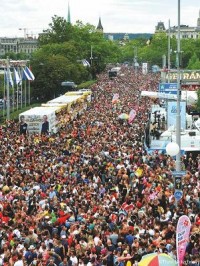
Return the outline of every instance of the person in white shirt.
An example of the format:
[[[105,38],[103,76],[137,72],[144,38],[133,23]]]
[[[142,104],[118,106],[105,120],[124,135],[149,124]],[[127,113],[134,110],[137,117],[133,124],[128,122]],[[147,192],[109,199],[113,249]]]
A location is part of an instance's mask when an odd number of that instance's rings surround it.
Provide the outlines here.
[[[74,266],[78,265],[78,258],[76,256],[74,251],[72,251],[71,254],[70,259],[72,263],[72,266]]]
[[[17,260],[14,264],[14,266],[25,266],[25,265],[22,258],[22,254],[20,253],[17,254],[18,258]]]

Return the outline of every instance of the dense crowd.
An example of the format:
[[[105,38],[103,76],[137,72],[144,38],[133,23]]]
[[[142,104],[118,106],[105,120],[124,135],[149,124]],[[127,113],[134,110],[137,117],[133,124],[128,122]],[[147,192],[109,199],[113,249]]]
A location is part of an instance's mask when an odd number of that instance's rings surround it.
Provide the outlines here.
[[[135,266],[141,259],[143,255],[154,252],[168,254],[176,260],[176,226],[178,218],[183,214],[188,215],[192,224],[190,240],[187,246],[185,259],[188,265],[198,265],[200,249],[200,154],[194,157],[191,153],[181,157],[182,165],[187,174],[183,177],[183,197],[178,203],[174,199],[174,185],[172,171],[176,169],[174,159],[166,154],[155,152],[149,155],[144,147],[143,134],[149,115],[148,111],[152,103],[148,98],[141,98],[139,93],[143,90],[157,90],[160,75],[136,73],[128,67],[121,68],[121,75],[111,80],[106,73],[99,75],[97,82],[92,88],[92,98],[85,111],[77,114],[72,117],[65,110],[61,111],[58,118],[62,125],[58,133],[50,135],[19,134],[19,124],[8,120],[6,125],[1,127],[0,136],[0,265],[20,266],[27,265],[63,266],[92,265],[124,266],[128,260]],[[132,123],[118,118],[121,113],[129,114],[133,108],[136,112],[136,116]],[[119,94],[119,101],[112,101],[114,94]]]

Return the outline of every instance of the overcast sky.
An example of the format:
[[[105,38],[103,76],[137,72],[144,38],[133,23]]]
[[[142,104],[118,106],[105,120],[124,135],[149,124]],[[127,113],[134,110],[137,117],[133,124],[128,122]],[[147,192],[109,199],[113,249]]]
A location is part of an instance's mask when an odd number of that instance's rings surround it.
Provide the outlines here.
[[[16,36],[20,37],[24,36],[24,29],[30,35],[34,35],[44,29],[47,29],[54,15],[67,18],[68,8],[68,1],[70,6],[71,20],[72,24],[79,20],[85,24],[88,23],[97,26],[99,17],[101,17],[102,24],[105,32],[141,33],[154,33],[155,27],[158,21],[163,21],[168,28],[168,21],[170,18],[171,26],[177,25],[177,5],[178,0],[68,0],[1,0],[0,11],[1,9],[0,33],[0,37],[12,37]],[[197,19],[199,15],[200,4],[200,0],[181,0],[181,24],[193,26],[197,26]]]

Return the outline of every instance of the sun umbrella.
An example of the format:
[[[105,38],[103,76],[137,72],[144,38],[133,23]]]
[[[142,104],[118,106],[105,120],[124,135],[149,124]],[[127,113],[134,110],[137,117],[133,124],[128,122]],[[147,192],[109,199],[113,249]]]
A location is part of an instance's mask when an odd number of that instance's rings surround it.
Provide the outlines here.
[[[150,253],[152,254],[148,254],[142,257],[141,261],[138,264],[138,266],[170,266],[177,266],[177,263],[168,255],[164,253],[159,253],[161,254],[155,253]]]
[[[119,119],[128,120],[129,119],[129,115],[125,113],[123,113],[118,116]]]

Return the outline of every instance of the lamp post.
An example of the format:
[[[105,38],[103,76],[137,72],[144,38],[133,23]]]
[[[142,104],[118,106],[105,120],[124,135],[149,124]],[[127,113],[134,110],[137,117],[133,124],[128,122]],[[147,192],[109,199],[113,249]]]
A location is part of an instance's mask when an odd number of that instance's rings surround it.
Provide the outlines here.
[[[6,97],[6,104],[7,116],[7,120],[11,119],[10,118],[10,93],[9,89],[10,73],[9,59],[7,56],[6,63],[6,94],[7,92]]]
[[[180,0],[178,0],[178,27],[177,46],[177,92],[176,119],[176,143],[169,143],[166,147],[166,151],[169,155],[174,156],[176,156],[176,171],[179,172],[181,171],[181,126],[180,106],[181,92],[181,81],[180,62],[180,56],[181,52],[180,47]]]
[[[178,0],[178,27],[177,46],[177,101],[176,124],[176,143],[179,147],[179,151],[176,156],[176,171],[181,171],[181,138],[180,131],[181,123],[180,111],[180,107],[181,89],[181,84],[180,61],[180,55],[181,51],[180,46],[180,0]]]
[[[170,58],[171,50],[170,37],[171,39],[170,34],[170,21],[169,19],[168,25],[169,29],[168,30],[168,83],[170,83],[170,74],[169,76],[170,70],[170,64],[171,66]]]
[[[93,48],[91,44],[90,51],[90,64],[92,68],[93,60]]]
[[[138,58],[137,53],[137,46],[132,47],[134,48],[134,55],[133,62],[135,71],[137,74],[137,70],[139,65],[137,61],[137,56]]]

